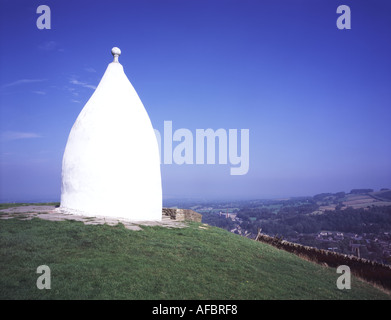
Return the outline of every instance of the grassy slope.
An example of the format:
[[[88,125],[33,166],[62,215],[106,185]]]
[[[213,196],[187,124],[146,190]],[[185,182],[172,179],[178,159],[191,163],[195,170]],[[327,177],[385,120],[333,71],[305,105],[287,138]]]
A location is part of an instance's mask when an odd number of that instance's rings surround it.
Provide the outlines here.
[[[339,275],[333,270],[301,259],[296,256],[264,244],[247,239],[218,228],[210,227],[206,230],[199,228],[200,224],[190,223],[188,228],[180,229],[168,229],[160,227],[145,227],[143,231],[129,231],[121,225],[111,227],[106,225],[88,226],[73,221],[53,222],[37,219],[26,221],[12,219],[0,221],[0,299],[219,299],[387,299],[391,297],[353,277],[351,290],[337,290],[336,281]],[[37,266],[47,264],[51,269],[51,290],[40,290],[36,289]]]

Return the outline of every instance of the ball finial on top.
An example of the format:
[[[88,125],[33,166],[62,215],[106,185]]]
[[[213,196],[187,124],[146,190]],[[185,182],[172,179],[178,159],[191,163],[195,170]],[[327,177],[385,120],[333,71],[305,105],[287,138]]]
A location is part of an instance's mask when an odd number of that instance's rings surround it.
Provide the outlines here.
[[[112,62],[118,62],[118,58],[121,54],[121,50],[117,47],[113,47],[111,50],[112,55],[114,56],[114,61]]]

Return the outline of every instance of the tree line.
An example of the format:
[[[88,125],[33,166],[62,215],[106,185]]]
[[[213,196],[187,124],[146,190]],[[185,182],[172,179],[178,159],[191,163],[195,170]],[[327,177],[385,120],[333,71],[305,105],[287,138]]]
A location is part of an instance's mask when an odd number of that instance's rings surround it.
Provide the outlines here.
[[[354,209],[350,207],[343,209],[337,209],[333,211],[326,211],[322,214],[309,214],[317,209],[315,204],[309,204],[295,207],[283,207],[277,214],[273,213],[267,208],[258,209],[249,209],[245,208],[239,211],[237,217],[242,219],[241,227],[253,233],[257,232],[258,228],[262,228],[262,231],[267,234],[273,235],[277,234],[287,236],[291,236],[297,233],[317,233],[323,230],[353,233],[375,233],[391,231],[391,206],[374,206],[367,208]]]

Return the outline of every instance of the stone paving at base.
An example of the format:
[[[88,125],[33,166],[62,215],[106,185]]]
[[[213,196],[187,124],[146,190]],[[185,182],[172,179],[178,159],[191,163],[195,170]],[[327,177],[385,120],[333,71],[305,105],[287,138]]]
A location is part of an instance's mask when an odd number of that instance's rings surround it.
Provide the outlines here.
[[[100,216],[93,217],[70,214],[66,214],[60,211],[60,209],[53,206],[38,206],[30,205],[28,206],[19,206],[0,210],[0,219],[8,219],[17,218],[23,220],[30,220],[34,218],[38,218],[51,221],[60,221],[69,220],[80,221],[87,225],[94,225],[105,224],[113,226],[122,223],[127,229],[137,231],[142,230],[142,226],[158,226],[170,228],[183,228],[188,226],[182,221],[176,221],[165,215],[162,215],[162,221],[131,221],[123,218],[119,218]]]

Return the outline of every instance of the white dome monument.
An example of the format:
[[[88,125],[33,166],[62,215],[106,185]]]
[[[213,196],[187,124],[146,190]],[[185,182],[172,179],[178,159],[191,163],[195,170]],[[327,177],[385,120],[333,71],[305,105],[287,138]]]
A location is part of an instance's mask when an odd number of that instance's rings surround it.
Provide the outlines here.
[[[89,216],[105,216],[123,218],[136,221],[159,221],[162,217],[162,194],[159,151],[156,137],[149,117],[138,95],[124,72],[123,67],[118,60],[121,53],[119,48],[115,47],[111,50],[115,60],[109,64],[97,88],[78,116],[70,132],[63,157],[62,168],[61,200],[60,211],[67,213]]]

